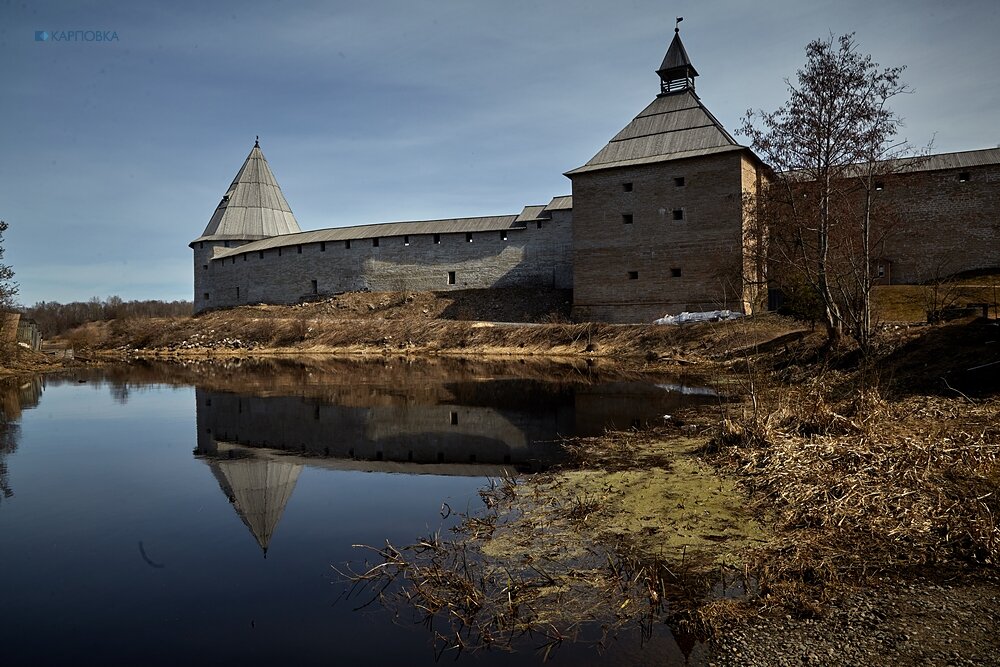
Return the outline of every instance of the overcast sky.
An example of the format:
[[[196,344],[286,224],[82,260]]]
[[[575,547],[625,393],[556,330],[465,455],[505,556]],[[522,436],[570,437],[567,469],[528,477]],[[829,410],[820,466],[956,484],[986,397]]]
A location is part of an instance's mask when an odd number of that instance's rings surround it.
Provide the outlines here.
[[[733,132],[747,107],[771,110],[786,100],[785,78],[794,76],[809,40],[855,31],[861,48],[882,65],[907,65],[904,78],[916,91],[895,105],[906,121],[905,136],[920,146],[933,139],[935,153],[1000,146],[1000,4],[994,0],[911,1],[699,0],[415,0],[240,2],[40,1],[0,0],[0,217],[8,222],[3,262],[14,266],[22,303],[83,300],[116,294],[126,299],[191,299],[191,240],[199,236],[257,136],[300,225],[304,230],[378,222],[517,213],[526,204],[541,204],[572,189],[563,173],[586,162],[658,93],[657,69],[672,36],[675,16],[683,16],[682,37],[698,73],[697,91],[708,108]],[[36,30],[56,35],[63,30],[115,31],[116,41],[36,41]]]

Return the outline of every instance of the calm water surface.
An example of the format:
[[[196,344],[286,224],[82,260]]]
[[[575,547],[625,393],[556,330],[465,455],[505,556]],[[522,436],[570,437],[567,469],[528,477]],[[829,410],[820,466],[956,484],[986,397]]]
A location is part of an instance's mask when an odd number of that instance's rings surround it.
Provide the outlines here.
[[[501,471],[539,471],[559,460],[558,436],[592,434],[656,420],[680,406],[711,397],[677,391],[678,386],[600,378],[569,366],[551,371],[458,363],[263,362],[221,365],[138,365],[10,384],[0,388],[0,406],[7,421],[0,440],[0,659],[4,665],[55,664],[434,664],[429,634],[423,627],[397,623],[382,608],[356,612],[352,601],[338,600],[345,586],[330,566],[365,558],[353,544],[406,543],[450,524],[441,517],[442,502],[457,510],[479,507],[478,489]],[[587,646],[565,646],[555,654],[555,664],[683,664],[679,649],[665,629],[644,646],[624,636],[604,655]],[[472,665],[539,663],[533,654],[490,652],[461,658]]]

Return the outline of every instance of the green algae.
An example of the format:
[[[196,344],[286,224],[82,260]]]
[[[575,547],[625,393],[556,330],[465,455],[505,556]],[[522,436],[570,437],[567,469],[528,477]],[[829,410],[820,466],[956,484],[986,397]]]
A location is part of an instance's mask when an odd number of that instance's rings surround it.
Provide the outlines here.
[[[650,440],[638,443],[630,465],[620,469],[604,467],[563,470],[530,479],[520,486],[510,507],[517,509],[500,520],[491,538],[482,544],[482,552],[491,558],[566,563],[585,562],[588,556],[624,545],[639,556],[692,567],[728,565],[739,566],[741,551],[766,539],[765,529],[746,508],[746,499],[733,479],[722,476],[712,467],[701,460],[695,451],[700,443],[690,438]]]

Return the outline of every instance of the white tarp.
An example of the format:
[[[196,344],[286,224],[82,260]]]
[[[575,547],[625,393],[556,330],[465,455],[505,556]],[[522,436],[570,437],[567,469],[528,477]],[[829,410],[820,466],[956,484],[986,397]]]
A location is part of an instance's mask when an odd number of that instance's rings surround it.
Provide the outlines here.
[[[683,312],[677,315],[672,316],[668,315],[654,321],[654,324],[667,325],[677,325],[695,322],[699,322],[729,320],[735,319],[745,316],[741,313],[736,311],[724,310],[715,310],[717,311],[694,312]]]

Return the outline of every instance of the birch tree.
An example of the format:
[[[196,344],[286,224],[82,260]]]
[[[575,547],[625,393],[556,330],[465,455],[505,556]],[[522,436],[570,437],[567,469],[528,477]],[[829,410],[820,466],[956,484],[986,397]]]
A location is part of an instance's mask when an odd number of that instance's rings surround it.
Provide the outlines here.
[[[789,100],[773,112],[749,110],[743,118],[741,130],[759,156],[775,170],[774,182],[768,187],[763,205],[772,229],[770,260],[796,272],[816,294],[831,347],[840,343],[847,322],[850,334],[866,349],[872,341],[871,291],[875,281],[871,267],[878,254],[873,232],[879,181],[907,150],[907,144],[896,139],[902,121],[888,105],[893,98],[909,90],[899,79],[904,67],[881,67],[859,51],[853,33],[841,37],[815,40],[806,46],[806,65],[798,71],[794,82],[787,80]]]

